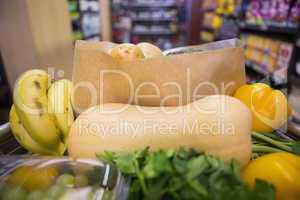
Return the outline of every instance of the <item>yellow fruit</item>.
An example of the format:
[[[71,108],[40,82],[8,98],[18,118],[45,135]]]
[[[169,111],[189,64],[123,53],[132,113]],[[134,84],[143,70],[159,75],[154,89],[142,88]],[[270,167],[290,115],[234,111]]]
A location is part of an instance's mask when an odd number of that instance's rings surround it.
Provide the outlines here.
[[[163,54],[161,50],[157,47],[156,46],[149,43],[144,42],[142,43],[137,44],[137,45],[142,51],[145,57],[146,58],[150,58],[158,56],[162,56]]]
[[[14,97],[13,97],[15,108],[21,122],[27,131],[30,136],[37,142],[41,145],[48,148],[55,149],[58,147],[61,141],[61,133],[59,129],[56,125],[55,119],[54,115],[48,113],[48,100],[47,96],[48,84],[48,75],[45,71],[41,70],[30,70],[21,75],[21,76],[17,81],[15,85],[14,92]]]
[[[32,153],[34,153],[46,155],[62,155],[65,150],[65,145],[61,144],[58,149],[59,150],[53,151],[55,150],[50,150],[42,146],[32,139],[21,123],[17,115],[14,105],[11,108],[9,116],[10,126],[13,134],[18,142],[26,149]]]
[[[235,10],[235,6],[233,5],[229,5],[227,9],[227,13],[229,14],[233,14]]]
[[[250,85],[245,85],[241,87],[235,92],[234,97],[240,100],[248,106],[252,113],[253,119],[253,125],[252,127],[254,131],[267,133],[279,128],[285,124],[290,113],[290,108],[287,100],[285,96],[282,92],[278,90],[274,90],[267,85],[262,83],[258,83]]]
[[[274,185],[276,189],[276,200],[300,200],[300,157],[296,155],[289,153],[283,152],[281,153],[276,153],[268,154],[264,156],[258,158],[250,162],[244,169],[242,173],[244,181],[251,186],[254,187],[255,183],[255,179],[259,179],[264,180]]]
[[[123,43],[125,44],[120,44],[114,47],[110,50],[110,55],[114,58],[118,60],[127,61],[129,61],[144,58],[144,55],[141,49],[137,46],[133,44],[127,43]]]
[[[223,14],[225,12],[224,9],[225,8],[219,7],[216,9],[216,13],[219,14]]]
[[[68,136],[69,130],[74,120],[74,116],[71,103],[71,98],[72,82],[64,79],[65,80],[60,80],[53,83],[50,87],[48,91],[48,100],[49,112],[53,114],[55,116],[57,124],[59,128],[62,132],[64,136],[64,141],[66,141]]]
[[[217,16],[215,16],[212,21],[212,27],[215,29],[219,29],[221,26],[223,22],[221,17]]]
[[[18,168],[9,176],[8,181],[10,184],[21,186],[28,191],[40,190],[44,190],[46,189],[53,184],[58,174],[57,170],[53,167],[44,167],[38,168],[40,167],[27,166],[23,166]]]

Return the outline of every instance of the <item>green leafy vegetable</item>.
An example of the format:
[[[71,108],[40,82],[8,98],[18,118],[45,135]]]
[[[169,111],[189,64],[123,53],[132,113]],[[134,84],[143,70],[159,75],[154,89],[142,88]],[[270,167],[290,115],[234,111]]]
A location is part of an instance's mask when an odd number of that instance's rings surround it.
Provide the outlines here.
[[[171,199],[180,200],[230,200],[234,199],[245,200],[275,200],[275,192],[273,187],[265,182],[258,180],[254,190],[250,189],[241,179],[240,174],[240,169],[238,163],[234,161],[227,165],[220,160],[208,155],[190,149],[168,150],[166,151],[162,150],[154,152],[150,152],[148,148],[132,153],[123,153],[107,152],[103,155],[99,155],[99,159],[104,159],[115,164],[123,173],[131,178],[131,185],[129,193],[129,200],[167,200]]]
[[[269,153],[281,152],[284,151],[300,155],[300,142],[286,139],[284,139],[280,137],[273,133],[260,133],[252,132],[252,158],[255,158],[262,155]]]

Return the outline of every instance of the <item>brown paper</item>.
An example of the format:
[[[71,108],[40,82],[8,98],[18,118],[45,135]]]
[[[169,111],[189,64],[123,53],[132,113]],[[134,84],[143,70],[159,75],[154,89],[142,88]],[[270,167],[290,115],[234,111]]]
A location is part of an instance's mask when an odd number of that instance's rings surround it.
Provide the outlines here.
[[[124,103],[135,104],[145,106],[174,106],[187,104],[208,95],[217,94],[223,94],[232,95],[235,90],[245,83],[245,72],[243,50],[239,45],[238,40],[230,40],[212,43],[200,46],[189,47],[189,53],[181,54],[186,51],[181,48],[164,52],[167,56],[131,61],[119,61],[112,58],[107,52],[115,44],[108,42],[95,42],[77,41],[75,49],[73,76],[74,89],[72,102],[76,112],[79,113],[92,106],[103,103]]]

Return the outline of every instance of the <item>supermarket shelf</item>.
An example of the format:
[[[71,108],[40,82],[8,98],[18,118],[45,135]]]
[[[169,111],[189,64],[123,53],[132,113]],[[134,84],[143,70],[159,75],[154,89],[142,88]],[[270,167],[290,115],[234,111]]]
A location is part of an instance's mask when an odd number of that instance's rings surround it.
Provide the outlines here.
[[[120,5],[124,8],[131,9],[137,9],[144,8],[148,9],[157,8],[173,8],[178,6],[176,2],[172,3],[168,3],[156,4],[158,3],[154,4],[122,4]]]
[[[121,31],[128,31],[128,29],[123,27],[114,26],[112,29],[114,30]]]
[[[278,89],[281,88],[286,88],[287,81],[287,77],[279,73],[274,72],[274,73],[269,72],[265,70],[264,70],[260,67],[254,63],[248,62],[250,61],[245,61],[246,67],[251,70],[253,71],[262,77],[268,77],[271,82],[271,85],[276,88]]]
[[[259,74],[263,75],[264,76],[268,76],[270,73],[264,70],[256,64],[249,61],[245,61],[245,64],[247,68],[251,69]]]
[[[287,71],[284,73],[281,72],[281,70],[284,70],[282,69],[280,70],[278,70],[273,73],[272,74],[272,81],[278,85],[282,85],[287,84]]]
[[[212,27],[205,26],[201,28],[203,29],[202,30],[213,33],[215,32],[215,29]]]
[[[82,14],[92,14],[99,15],[100,11],[88,10],[83,10],[79,12]]]
[[[155,23],[160,22],[175,22],[178,20],[175,18],[132,18],[132,21],[137,22],[157,22]]]
[[[266,33],[270,34],[271,33],[280,34],[291,35],[295,36],[296,35],[298,31],[296,27],[292,27],[286,26],[287,27],[279,26],[273,26],[267,25],[263,26],[247,23],[243,22],[239,22],[239,26],[241,30],[250,31],[258,32],[262,33]]]
[[[156,35],[161,36],[172,36],[177,34],[177,32],[173,32],[169,31],[170,32],[162,31],[164,32],[160,31],[161,32],[155,31],[132,31],[131,34],[136,35],[143,35],[141,36],[145,35],[158,36]]]
[[[213,12],[216,10],[216,7],[212,6],[210,7],[204,8],[200,8],[200,13]]]
[[[80,16],[79,13],[72,12],[74,13],[70,13],[71,22],[72,21],[74,21],[79,20]]]

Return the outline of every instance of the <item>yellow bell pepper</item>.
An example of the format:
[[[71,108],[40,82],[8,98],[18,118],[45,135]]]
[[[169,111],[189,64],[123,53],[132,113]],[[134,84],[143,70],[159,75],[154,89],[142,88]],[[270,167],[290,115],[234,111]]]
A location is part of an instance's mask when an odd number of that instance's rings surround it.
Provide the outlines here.
[[[279,128],[285,124],[290,113],[290,107],[287,100],[285,96],[282,92],[278,90],[274,90],[266,84],[262,83],[256,83],[249,85],[245,85],[241,87],[235,92],[234,97],[240,100],[247,105],[247,107],[251,110],[253,119],[253,124],[252,128],[254,131],[267,133]]]
[[[265,155],[258,158],[250,162],[245,168],[242,173],[244,181],[252,187],[254,187],[256,179],[264,180],[269,183],[273,184],[276,190],[276,200],[300,200],[300,157],[296,155],[290,153],[284,152],[274,153]]]

